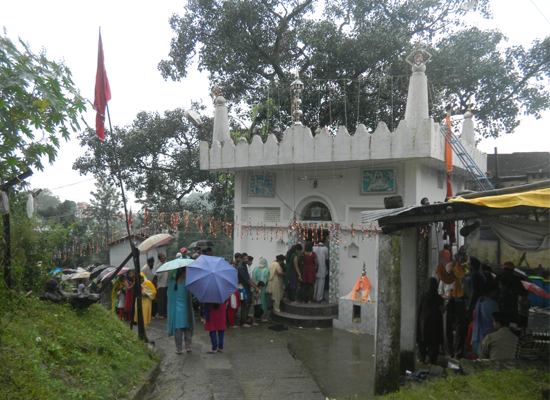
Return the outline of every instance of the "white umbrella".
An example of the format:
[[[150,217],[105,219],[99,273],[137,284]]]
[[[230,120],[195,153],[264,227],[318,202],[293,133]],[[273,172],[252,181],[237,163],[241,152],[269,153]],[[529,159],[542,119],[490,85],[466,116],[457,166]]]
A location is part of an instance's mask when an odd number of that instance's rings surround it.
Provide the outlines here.
[[[188,266],[189,265],[195,261],[196,260],[190,259],[188,259],[178,258],[171,261],[165,263],[157,270],[155,274],[166,272],[176,269]]]
[[[89,273],[83,269],[81,268],[77,268],[74,273],[70,274],[64,274],[62,277],[62,281],[77,279],[80,277],[84,278],[85,277],[89,277]],[[84,274],[88,274],[88,276],[84,276]]]
[[[71,281],[72,280],[77,279],[89,278],[90,277],[90,273],[88,272],[84,272],[82,273],[78,273],[70,276]]]
[[[174,238],[172,235],[166,234],[158,234],[150,237],[140,244],[139,249],[141,254],[145,254],[157,247],[159,247],[167,243]]]

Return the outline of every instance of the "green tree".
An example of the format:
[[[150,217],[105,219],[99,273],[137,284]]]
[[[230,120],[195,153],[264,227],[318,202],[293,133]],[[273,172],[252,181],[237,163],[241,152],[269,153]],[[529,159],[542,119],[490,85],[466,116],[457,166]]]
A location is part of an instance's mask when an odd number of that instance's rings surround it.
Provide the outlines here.
[[[69,227],[78,221],[76,216],[77,210],[76,202],[68,200],[63,201],[65,202],[60,203],[55,206],[51,206],[45,209],[41,209],[37,210],[37,214],[41,217],[46,221],[50,223],[54,223],[59,224],[65,228]]]
[[[61,62],[54,62],[47,60],[45,52],[38,54],[33,53],[28,45],[19,39],[19,47],[5,36],[0,36],[0,180],[4,181],[17,175],[32,166],[39,170],[43,169],[42,157],[46,155],[50,164],[55,160],[61,139],[68,139],[71,131],[75,132],[80,130],[81,113],[86,110],[85,102],[74,85],[70,70]]]
[[[121,194],[117,189],[113,180],[104,175],[98,175],[95,183],[96,191],[91,193],[90,203],[86,211],[86,217],[85,222],[93,227],[88,231],[88,235],[92,235],[96,237],[105,244],[111,237],[111,229],[114,221],[122,206],[122,201]],[[104,262],[108,262],[108,251],[106,247],[102,245],[99,258]]]
[[[181,211],[185,209],[185,196],[197,190],[209,187],[212,175],[199,169],[199,142],[208,139],[207,129],[198,129],[188,122],[182,109],[165,111],[163,116],[157,113],[140,112],[129,127],[114,127],[115,148],[120,162],[123,181],[128,189],[134,191],[137,201],[149,206],[150,211]],[[95,135],[93,130],[89,130],[79,135],[81,145],[87,148],[86,153],[77,159],[73,168],[83,174],[91,173],[97,175],[106,173],[112,176],[115,172],[114,151],[113,146],[106,146]],[[207,127],[212,124],[207,120]]]
[[[48,272],[60,266],[75,267],[74,259],[64,259],[60,257],[60,250],[65,249],[74,238],[78,224],[70,224],[62,225],[57,217],[47,218],[28,218],[27,213],[27,207],[28,191],[13,190],[10,203],[11,237],[11,262],[12,288],[16,290],[33,290],[39,294],[44,281],[48,276]],[[58,212],[63,213],[67,211],[64,207],[71,207],[69,203],[59,204],[60,208]],[[0,277],[4,276],[3,271],[4,265],[2,257],[0,261]],[[0,293],[5,289],[5,281],[0,278]],[[50,207],[49,212],[56,214],[56,208]],[[3,224],[0,228],[0,235],[3,235]]]
[[[44,188],[36,197],[34,202],[36,211],[44,210],[49,208],[58,206],[61,202],[58,196],[53,194],[50,189]]]
[[[168,59],[160,62],[159,69],[165,79],[179,80],[185,77],[196,60],[200,69],[209,71],[212,88],[219,87],[226,98],[239,105],[232,110],[243,115],[256,106],[250,133],[265,135],[266,128],[280,136],[290,121],[291,99],[289,84],[293,79],[291,71],[298,70],[306,88],[302,95],[305,124],[314,129],[325,126],[345,125],[352,134],[357,123],[362,123],[375,130],[378,121],[384,121],[393,129],[404,116],[410,66],[403,61],[413,48],[422,45],[434,55],[433,62],[428,68],[432,115],[443,118],[445,106],[450,105],[455,113],[475,110],[478,133],[484,136],[497,136],[503,133],[512,133],[518,124],[517,117],[522,114],[537,116],[550,106],[548,90],[543,87],[541,80],[549,77],[549,39],[536,41],[531,48],[515,47],[501,50],[505,38],[500,32],[480,30],[466,26],[462,0],[416,0],[400,1],[340,0],[321,3],[313,0],[255,0],[247,1],[189,0],[182,15],[174,15],[170,21],[174,34]],[[489,18],[488,0],[479,0],[476,11]],[[319,19],[318,9],[324,5]]]

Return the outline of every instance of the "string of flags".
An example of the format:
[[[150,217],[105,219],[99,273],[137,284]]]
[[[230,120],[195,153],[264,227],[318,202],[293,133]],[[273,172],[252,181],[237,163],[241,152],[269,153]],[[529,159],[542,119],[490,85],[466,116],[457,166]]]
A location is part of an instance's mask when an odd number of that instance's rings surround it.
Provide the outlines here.
[[[334,244],[358,241],[363,242],[367,239],[377,234],[378,227],[371,224],[354,226],[353,222],[349,227],[332,222],[316,221],[291,221],[286,227],[277,222],[268,224],[264,221],[243,220],[236,222],[203,214],[152,212],[140,212],[133,214],[129,220],[132,239],[141,238],[143,239],[158,233],[169,233],[173,235],[179,232],[190,232],[210,235],[215,238],[222,237],[234,238],[240,236],[241,240],[254,240],[268,242],[278,241],[285,242],[293,238],[296,242],[317,241],[322,241],[331,235],[335,240]],[[93,227],[89,228],[90,233],[85,238],[77,237],[67,243],[65,247],[57,251],[55,257],[64,260],[71,257],[80,257],[89,256],[111,246],[128,240],[128,235],[125,227],[123,214],[114,214],[110,220],[109,236],[105,236],[107,232],[101,230],[98,223]]]

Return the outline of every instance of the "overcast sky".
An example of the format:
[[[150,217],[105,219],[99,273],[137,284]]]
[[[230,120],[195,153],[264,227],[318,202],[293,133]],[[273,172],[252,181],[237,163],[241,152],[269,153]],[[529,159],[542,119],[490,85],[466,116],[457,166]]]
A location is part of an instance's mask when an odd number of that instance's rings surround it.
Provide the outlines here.
[[[73,73],[74,82],[84,96],[93,103],[97,56],[98,30],[101,26],[107,74],[110,82],[112,99],[109,103],[113,125],[129,125],[141,110],[162,112],[179,107],[188,108],[193,100],[203,99],[208,104],[210,97],[206,73],[193,72],[182,82],[164,81],[157,68],[159,61],[167,58],[172,32],[167,21],[172,14],[182,12],[185,2],[168,0],[156,2],[104,1],[87,2],[75,1],[5,1],[0,12],[0,24],[12,39],[19,37],[28,43],[35,52],[45,47],[49,60],[64,60]],[[499,29],[510,38],[508,44],[529,46],[534,39],[546,37],[550,31],[550,0],[499,0],[492,2],[493,20],[483,20],[471,12],[465,17],[483,29],[494,28]],[[47,165],[43,173],[35,172],[30,181],[33,187],[48,187],[63,200],[88,201],[90,191],[95,189],[93,176],[81,176],[72,169],[73,161],[84,152],[75,139],[61,144],[58,158],[53,166]],[[541,120],[526,117],[514,134],[491,140],[483,140],[479,146],[481,150],[492,153],[495,146],[500,153],[539,151],[550,151],[550,112],[546,111]],[[86,114],[86,121],[94,128],[95,114],[92,110]]]

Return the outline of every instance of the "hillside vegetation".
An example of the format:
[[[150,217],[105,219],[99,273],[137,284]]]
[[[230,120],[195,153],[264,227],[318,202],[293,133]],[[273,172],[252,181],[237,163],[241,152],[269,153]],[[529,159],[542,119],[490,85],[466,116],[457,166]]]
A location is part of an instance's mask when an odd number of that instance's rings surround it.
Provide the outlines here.
[[[107,311],[101,305],[94,305],[86,310],[74,310],[68,305],[59,305],[32,298],[2,303],[0,309],[0,386],[3,398],[12,399],[115,399],[125,398],[131,389],[143,379],[143,373],[151,368],[158,357],[148,349],[145,343],[138,340],[135,334],[112,313]]]

